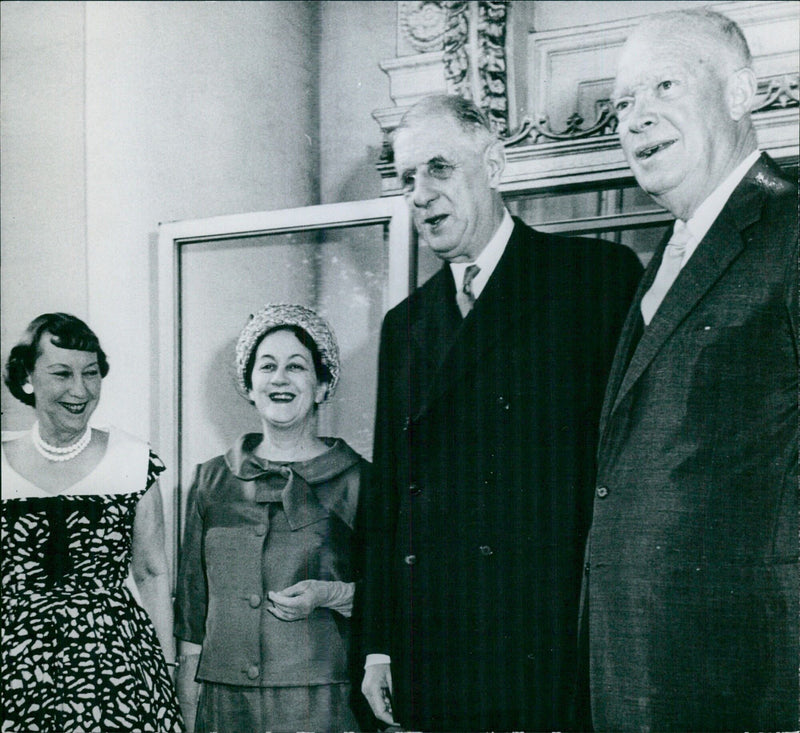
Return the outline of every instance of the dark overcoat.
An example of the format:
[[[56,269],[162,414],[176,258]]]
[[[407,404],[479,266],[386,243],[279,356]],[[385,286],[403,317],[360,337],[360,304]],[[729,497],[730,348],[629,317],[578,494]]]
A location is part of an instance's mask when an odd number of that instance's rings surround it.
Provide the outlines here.
[[[686,265],[638,342],[640,298],[654,279],[666,242],[662,243],[644,277],[621,338],[604,407],[587,581],[592,703],[595,729],[621,731],[797,730],[798,724],[798,376],[798,250],[797,187],[784,179],[769,158],[763,155],[740,183]]]
[[[618,335],[642,269],[631,250],[604,242],[544,235],[516,220],[508,246],[469,316],[462,321],[456,305],[453,279],[448,265],[385,316],[381,337],[373,487],[362,496],[359,524],[366,532],[364,583],[356,594],[363,618],[364,651],[391,654],[396,717],[402,725],[418,730],[553,729],[565,726],[565,710],[575,672],[576,629],[582,558],[593,490],[597,426],[605,383]]]

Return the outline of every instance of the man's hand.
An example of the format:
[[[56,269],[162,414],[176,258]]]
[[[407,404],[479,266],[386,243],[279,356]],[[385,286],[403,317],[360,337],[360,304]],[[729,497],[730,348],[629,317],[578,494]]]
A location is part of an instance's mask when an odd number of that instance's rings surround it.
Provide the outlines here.
[[[391,702],[392,688],[391,664],[374,664],[366,667],[361,689],[362,693],[366,698],[376,718],[390,725],[398,725],[394,720]]]

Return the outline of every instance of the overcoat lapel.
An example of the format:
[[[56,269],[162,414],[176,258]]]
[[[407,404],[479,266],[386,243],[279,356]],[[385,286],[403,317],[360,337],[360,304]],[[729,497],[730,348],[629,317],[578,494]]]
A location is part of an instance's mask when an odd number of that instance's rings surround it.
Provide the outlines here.
[[[641,327],[638,322],[641,318],[640,306],[642,298],[654,281],[666,245],[671,233],[667,233],[654,254],[650,264],[641,279],[624,323],[609,376],[604,403],[602,408],[599,426],[599,434],[602,438],[608,418],[624,377],[630,361],[628,357],[633,347],[633,339],[638,337]]]
[[[608,393],[611,404],[609,416],[614,412],[633,386],[646,370],[665,343],[739,255],[746,244],[742,231],[761,217],[762,191],[752,184],[752,174],[762,166],[758,161],[732,195],[665,297],[642,336],[635,350],[616,394]],[[625,327],[628,338],[633,329],[633,316],[637,317],[642,295],[651,284],[667,243],[666,238],[660,246],[657,258],[641,285]],[[617,357],[617,363],[624,352],[620,347]]]
[[[461,320],[455,300],[455,292],[452,275],[448,266],[444,265],[433,277],[425,299],[420,306],[417,319],[410,324],[410,336],[419,365],[434,371],[441,363],[453,340]]]
[[[419,419],[443,395],[463,380],[465,372],[476,369],[481,356],[496,347],[498,343],[507,342],[509,330],[515,329],[517,321],[533,306],[533,302],[514,303],[513,278],[523,273],[528,277],[535,277],[529,264],[523,265],[525,246],[520,241],[518,228],[516,225],[503,255],[468,317],[455,323],[455,330],[442,337],[442,343],[449,343],[441,358],[427,392],[423,394],[417,410],[412,415],[412,419]],[[448,295],[439,294],[448,299],[444,306],[438,305],[435,311],[445,308],[445,315],[438,315],[436,323],[428,323],[424,329],[412,328],[412,335],[426,334],[425,339],[430,338],[431,331],[450,323],[446,308],[451,305],[458,312],[455,302],[455,290],[450,277]],[[418,353],[431,348],[432,341],[423,340],[414,345]]]

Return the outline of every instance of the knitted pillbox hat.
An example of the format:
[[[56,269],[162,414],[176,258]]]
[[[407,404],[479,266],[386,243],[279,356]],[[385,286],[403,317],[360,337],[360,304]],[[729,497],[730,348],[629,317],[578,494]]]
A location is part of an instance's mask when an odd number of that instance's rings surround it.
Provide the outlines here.
[[[240,333],[236,346],[236,369],[238,386],[242,393],[247,396],[246,371],[251,355],[265,333],[274,329],[287,326],[296,326],[304,330],[313,340],[319,352],[322,362],[330,372],[331,378],[326,395],[326,399],[332,395],[338,382],[340,370],[339,349],[333,332],[326,320],[310,309],[300,305],[280,303],[266,305],[260,310],[252,315]]]

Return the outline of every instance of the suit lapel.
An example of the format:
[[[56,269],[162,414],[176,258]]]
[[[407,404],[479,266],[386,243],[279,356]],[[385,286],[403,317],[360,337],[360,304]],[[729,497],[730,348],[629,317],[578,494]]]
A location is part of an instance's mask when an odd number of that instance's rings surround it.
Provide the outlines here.
[[[517,322],[533,305],[531,301],[513,303],[514,297],[513,278],[521,273],[533,279],[530,263],[523,264],[527,247],[521,240],[519,228],[516,224],[505,251],[468,317],[462,320],[455,302],[455,290],[446,265],[448,290],[438,289],[439,302],[431,308],[431,316],[422,327],[411,329],[416,341],[415,347],[421,359],[430,360],[430,355],[422,352],[434,352],[441,357],[429,388],[423,395],[418,408],[411,416],[416,419],[424,415],[436,400],[463,379],[464,373],[474,369],[481,356],[507,338],[506,334],[516,327]],[[437,342],[429,340],[439,332],[443,341]],[[434,343],[447,344],[443,351],[435,347]],[[451,317],[454,312],[457,318],[453,331]]]
[[[422,366],[426,371],[434,371],[438,369],[449,349],[461,322],[461,317],[455,301],[455,291],[451,271],[445,264],[434,276],[426,288],[426,292],[418,310],[418,317],[410,325],[410,334],[415,353],[415,364]]]
[[[616,398],[630,362],[631,351],[635,345],[633,341],[641,337],[641,317],[640,304],[643,296],[652,284],[666,244],[669,238],[668,233],[654,255],[647,270],[640,280],[632,305],[628,312],[617,347],[609,376],[599,424],[599,433],[601,437],[604,433],[612,405],[616,405]]]
[[[419,292],[420,300],[416,309],[416,317],[409,325],[410,367],[412,371],[410,415],[414,415],[427,403],[433,386],[460,328],[462,319],[455,301],[455,289],[451,272],[446,263]]]
[[[688,262],[684,267],[639,341],[627,369],[619,363],[626,352],[621,344],[617,351],[614,368],[618,372],[615,377],[620,381],[617,393],[609,392],[610,409],[605,417],[613,413],[633,386],[646,370],[665,343],[739,255],[746,245],[742,231],[760,218],[764,194],[759,184],[765,174],[772,177],[768,160],[763,157],[750,170],[731,196]],[[652,283],[668,238],[660,244],[657,260],[655,256],[641,284],[625,327],[625,334],[630,338],[633,331],[634,316],[638,317],[642,296]]]

